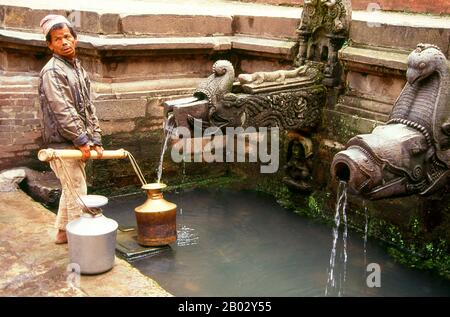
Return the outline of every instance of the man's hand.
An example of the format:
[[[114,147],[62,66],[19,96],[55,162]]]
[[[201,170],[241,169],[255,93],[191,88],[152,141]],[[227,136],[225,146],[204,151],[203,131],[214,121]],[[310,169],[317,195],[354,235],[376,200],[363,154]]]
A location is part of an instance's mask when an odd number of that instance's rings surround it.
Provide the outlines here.
[[[88,144],[84,144],[84,145],[78,147],[78,149],[82,152],[82,156],[81,160],[83,161],[87,161],[90,157],[90,146]]]
[[[103,154],[103,150],[104,150],[102,146],[98,145],[95,145],[91,148],[97,152],[97,158],[100,159],[102,158]]]

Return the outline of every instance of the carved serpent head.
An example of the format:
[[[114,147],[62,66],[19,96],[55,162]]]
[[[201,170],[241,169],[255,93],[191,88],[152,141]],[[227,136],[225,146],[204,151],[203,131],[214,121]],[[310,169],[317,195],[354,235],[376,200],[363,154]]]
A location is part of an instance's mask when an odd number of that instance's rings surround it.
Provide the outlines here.
[[[428,77],[440,68],[441,64],[446,62],[445,57],[441,51],[437,46],[429,44],[418,44],[416,49],[409,55],[407,63],[408,65],[407,73],[406,75],[408,83],[411,85]]]
[[[232,65],[229,61],[225,60],[219,60],[215,62],[213,66],[213,73],[217,76],[222,76],[226,74],[226,73],[231,74],[231,73],[234,74],[234,69]]]

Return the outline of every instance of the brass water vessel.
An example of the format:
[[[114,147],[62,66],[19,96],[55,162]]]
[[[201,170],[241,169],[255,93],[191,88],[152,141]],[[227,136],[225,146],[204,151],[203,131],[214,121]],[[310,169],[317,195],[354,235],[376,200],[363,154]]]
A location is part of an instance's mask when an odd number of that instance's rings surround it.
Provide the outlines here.
[[[176,217],[176,204],[167,201],[163,198],[162,189],[168,186],[162,183],[161,183],[144,184],[141,188],[147,191],[147,199],[145,203],[135,208],[135,212],[137,223],[137,230],[138,234],[137,239],[138,243],[144,246],[159,246],[171,244],[177,240]]]

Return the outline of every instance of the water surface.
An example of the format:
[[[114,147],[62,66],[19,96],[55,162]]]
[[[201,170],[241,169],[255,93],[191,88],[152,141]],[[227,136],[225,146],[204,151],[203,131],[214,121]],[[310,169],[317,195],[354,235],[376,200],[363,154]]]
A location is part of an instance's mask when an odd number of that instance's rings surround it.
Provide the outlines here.
[[[280,207],[270,195],[248,191],[197,189],[173,193],[164,193],[165,198],[178,205],[177,216],[178,240],[170,249],[159,254],[136,261],[131,264],[155,280],[165,289],[176,296],[324,296],[333,237],[331,227],[315,222]],[[450,296],[450,283],[428,273],[409,269],[395,263],[377,243],[369,238],[364,252],[364,234],[348,231],[344,296]],[[133,209],[145,201],[145,194],[111,199],[105,210],[105,215],[117,220],[121,226],[136,226]],[[366,279],[370,272],[366,272],[365,263],[378,263],[381,268],[381,288],[367,288]],[[336,255],[336,271],[344,270],[342,252]]]

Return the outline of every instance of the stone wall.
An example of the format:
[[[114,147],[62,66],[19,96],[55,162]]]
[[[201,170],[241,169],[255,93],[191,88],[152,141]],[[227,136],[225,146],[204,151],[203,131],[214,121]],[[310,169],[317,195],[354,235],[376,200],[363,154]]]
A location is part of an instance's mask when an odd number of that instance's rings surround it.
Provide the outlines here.
[[[435,0],[431,1],[415,0],[352,0],[352,6],[354,10],[367,10],[368,8],[378,7],[384,11],[397,11],[417,13],[446,14],[450,14],[450,4],[448,0]],[[288,6],[302,6],[305,0],[239,0],[245,2],[252,2],[268,4]]]
[[[162,103],[167,100],[190,96],[201,80],[210,74],[214,62],[219,59],[231,60],[238,72],[252,72],[263,69],[267,71],[289,67],[294,54],[297,18],[276,16],[242,15],[224,16],[219,14],[193,16],[181,13],[177,15],[151,15],[115,14],[81,11],[78,16],[81,22],[78,27],[78,56],[90,76],[92,83],[92,94],[103,132],[105,148],[110,149],[125,148],[135,156],[149,181],[154,181],[163,139],[163,112]],[[0,170],[23,165],[38,169],[48,169],[48,164],[38,162],[36,154],[41,145],[40,109],[37,93],[38,74],[51,55],[37,25],[42,17],[50,13],[66,14],[65,11],[26,8],[17,6],[1,6],[0,11],[0,138],[2,146],[0,152]],[[95,161],[88,165],[90,185],[97,190],[126,191],[128,186],[140,184],[128,162],[118,161]],[[186,166],[191,175],[222,175],[227,167],[206,164],[201,166]],[[176,179],[182,167],[165,158],[164,177]]]

